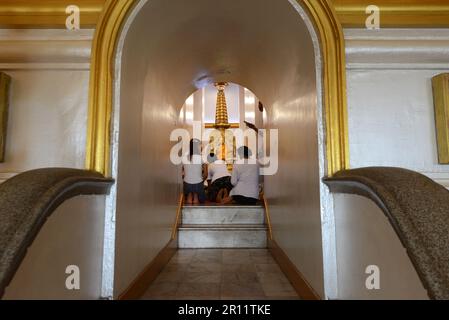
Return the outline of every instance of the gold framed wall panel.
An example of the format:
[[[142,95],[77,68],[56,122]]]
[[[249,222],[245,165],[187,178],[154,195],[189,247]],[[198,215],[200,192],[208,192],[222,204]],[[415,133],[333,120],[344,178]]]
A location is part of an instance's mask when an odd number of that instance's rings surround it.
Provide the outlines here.
[[[4,73],[0,72],[0,163],[5,161],[5,153],[7,130],[8,119],[9,97],[9,91],[11,79],[9,76]]]
[[[107,0],[105,6],[98,23],[92,48],[88,127],[86,158],[86,169],[94,170],[107,176],[111,175],[111,161],[110,157],[112,104],[113,96],[113,75],[115,51],[122,26],[128,13],[138,0]],[[317,33],[319,37],[323,61],[323,99],[326,128],[326,146],[327,174],[331,175],[338,171],[348,168],[349,161],[346,101],[346,82],[344,40],[343,33],[330,0],[297,0],[308,11],[310,18],[315,25]]]
[[[435,116],[436,134],[437,138],[438,154],[438,160],[440,164],[449,164],[449,73],[445,73],[434,77],[432,80],[434,100]]]

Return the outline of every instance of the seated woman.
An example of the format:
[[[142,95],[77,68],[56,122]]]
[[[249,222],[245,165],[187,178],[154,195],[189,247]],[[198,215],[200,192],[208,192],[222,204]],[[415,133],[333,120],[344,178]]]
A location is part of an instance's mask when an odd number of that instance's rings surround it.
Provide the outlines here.
[[[190,142],[190,149],[187,158],[189,162],[183,165],[183,191],[186,198],[186,204],[192,204],[197,205],[205,202],[206,198],[204,187],[204,181],[207,176],[207,166],[202,164],[201,154],[200,149],[200,141],[196,139],[192,139]]]
[[[217,159],[215,154],[211,153],[208,158],[209,163],[208,170],[208,197],[209,201],[214,202],[221,203],[224,198],[228,197],[230,191],[233,187],[231,183],[231,175],[229,172],[225,161]]]
[[[238,153],[241,159],[245,159],[245,163],[234,165],[231,180],[231,182],[234,187],[230,192],[230,196],[221,202],[225,204],[233,202],[240,205],[255,205],[259,199],[259,166],[257,163],[251,164],[247,161],[251,156],[251,150],[245,146],[239,148]]]

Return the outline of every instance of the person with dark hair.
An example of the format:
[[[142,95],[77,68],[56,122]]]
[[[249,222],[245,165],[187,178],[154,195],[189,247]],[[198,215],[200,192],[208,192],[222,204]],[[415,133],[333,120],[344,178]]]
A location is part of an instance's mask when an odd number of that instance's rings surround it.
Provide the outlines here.
[[[186,198],[186,203],[189,204],[197,205],[206,201],[206,196],[204,188],[204,181],[207,176],[207,166],[202,164],[201,153],[201,142],[196,139],[190,140],[190,145],[189,152],[187,156],[188,163],[183,164],[183,191]]]
[[[231,178],[231,182],[234,187],[231,191],[229,197],[223,200],[222,203],[225,204],[233,202],[240,205],[255,205],[259,199],[259,165],[256,163],[252,164],[247,161],[252,155],[251,151],[248,147],[244,146],[238,149],[239,158],[244,160],[244,163],[238,163],[234,165]]]
[[[212,152],[208,157],[209,166],[208,167],[208,197],[209,201],[214,202],[220,203],[224,198],[228,197],[230,191],[233,187],[231,183],[231,175],[227,169],[227,165],[225,161],[217,158],[217,156]]]

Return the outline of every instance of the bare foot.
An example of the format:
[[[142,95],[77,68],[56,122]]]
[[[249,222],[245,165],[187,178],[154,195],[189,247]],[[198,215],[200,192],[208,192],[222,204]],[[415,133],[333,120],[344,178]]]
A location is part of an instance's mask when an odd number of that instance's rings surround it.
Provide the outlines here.
[[[198,194],[196,192],[193,197],[193,205],[199,205],[200,203],[198,198]]]
[[[221,203],[222,205],[231,204],[233,201],[232,197],[227,197],[225,198],[221,201]]]
[[[224,197],[223,196],[223,189],[219,190],[218,194],[217,192],[216,201],[217,203],[221,203]]]
[[[193,204],[193,195],[194,194],[190,193],[187,195],[186,204],[190,205]]]
[[[217,203],[221,203],[223,200],[224,199],[228,197],[228,192],[226,188],[224,188],[220,190],[217,195],[216,201]]]

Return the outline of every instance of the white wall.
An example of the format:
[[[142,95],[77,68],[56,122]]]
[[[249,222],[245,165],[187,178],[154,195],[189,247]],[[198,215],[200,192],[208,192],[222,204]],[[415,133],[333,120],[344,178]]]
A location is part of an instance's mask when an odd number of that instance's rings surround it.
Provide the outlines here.
[[[22,263],[7,289],[3,299],[99,299],[101,287],[101,274],[103,247],[104,211],[104,196],[80,196],[64,202],[50,217],[43,227],[30,247]],[[67,278],[66,269],[68,265],[77,265],[80,270],[80,290],[67,290],[65,284]]]
[[[177,199],[180,191],[179,184],[180,177],[177,168],[170,161],[170,131],[175,129],[181,105],[174,105],[170,98],[171,91],[167,89],[167,81],[170,74],[158,69],[158,60],[152,59],[151,50],[149,55],[145,55],[152,41],[144,41],[147,20],[145,15],[138,15],[126,35],[119,67],[121,71],[120,90],[120,104],[116,106],[120,114],[119,135],[117,191],[114,291],[114,297],[120,295],[147,266],[170,240],[171,230],[176,214]]]
[[[278,130],[279,136],[279,165],[278,172],[274,175],[265,177],[265,192],[269,203],[274,239],[284,251],[309,283],[321,297],[325,297],[323,273],[323,249],[321,228],[322,224],[320,212],[320,183],[318,137],[318,106],[316,78],[316,63],[312,38],[306,33],[299,37],[295,54],[284,60],[284,78],[278,83],[283,85],[272,85],[278,93],[272,97],[274,101],[268,106],[268,128]]]
[[[61,30],[0,30],[0,70],[10,75],[12,79],[5,163],[0,163],[0,183],[18,173],[32,169],[46,167],[61,167],[84,168],[86,143],[89,75],[89,63],[93,30],[85,30],[73,32]],[[70,200],[55,211],[35,240],[6,293],[6,299],[98,299],[100,295],[104,220],[104,197],[82,197]],[[65,267],[70,264],[77,264],[81,269],[81,291],[66,291],[65,286]]]
[[[427,294],[404,248],[388,220],[381,210],[371,200],[355,195],[336,195],[334,199],[336,224],[338,283],[338,299],[428,299]],[[368,290],[365,283],[369,275],[365,273],[367,267],[373,265],[380,268],[380,290]]]
[[[406,168],[426,174],[442,185],[449,187],[449,166],[438,165],[431,77],[449,70],[449,30],[402,30],[398,29],[377,31],[359,30],[345,30],[346,48],[350,160],[351,168],[374,166],[389,166]],[[335,204],[338,281],[338,299],[418,299],[427,297],[413,267],[400,242],[384,215],[371,201],[355,196],[335,195]],[[368,291],[364,286],[366,276],[364,272],[366,267],[371,264],[378,265],[381,269],[381,291]]]
[[[347,72],[350,160],[351,167],[380,166],[394,166],[407,168],[425,174],[449,188],[449,166],[438,164],[433,100],[431,78],[438,74],[449,71],[449,30],[385,30],[381,31],[347,30],[345,34],[347,45]]]
[[[5,162],[0,164],[0,182],[18,173],[31,169],[43,167],[66,167],[83,168],[85,159],[86,134],[90,47],[93,33],[91,30],[75,32],[60,30],[0,30],[0,70],[10,75],[12,79]]]

